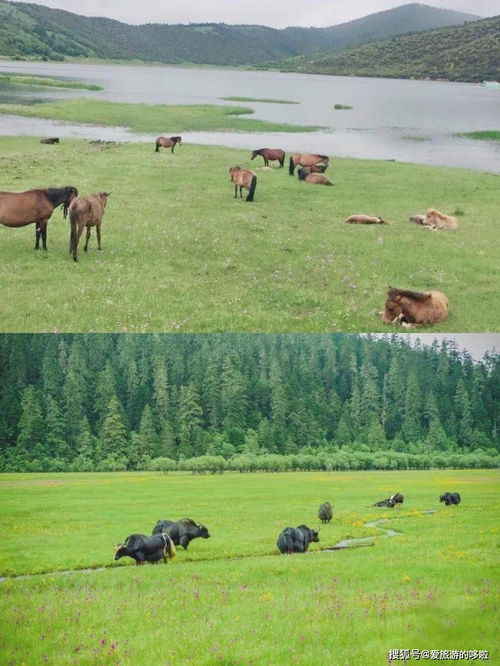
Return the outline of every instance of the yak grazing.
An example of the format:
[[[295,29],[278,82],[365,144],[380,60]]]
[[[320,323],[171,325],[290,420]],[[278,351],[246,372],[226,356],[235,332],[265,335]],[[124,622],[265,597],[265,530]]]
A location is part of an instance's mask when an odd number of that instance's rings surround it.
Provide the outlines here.
[[[406,290],[402,290],[390,287],[388,291],[383,318],[384,323],[399,324],[408,327],[413,324],[419,326],[433,324],[447,319],[448,315],[448,299],[446,295],[439,291],[417,292]]]
[[[323,524],[330,522],[333,516],[333,507],[329,502],[325,502],[320,505],[318,512],[318,517]]]
[[[282,554],[300,553],[304,553],[308,550],[310,542],[319,542],[318,532],[311,529],[304,525],[301,525],[296,528],[288,527],[283,530],[278,537],[277,544],[278,548]]]
[[[444,502],[446,506],[453,505],[457,505],[461,502],[461,498],[459,493],[455,492],[451,493],[447,492],[440,496],[440,502]]]
[[[190,541],[199,537],[207,539],[210,535],[207,528],[203,525],[197,524],[192,519],[186,518],[176,522],[168,520],[158,520],[153,530],[153,535],[161,533],[167,533],[175,545],[181,545],[187,551]]]
[[[142,534],[133,534],[127,537],[124,543],[115,546],[115,554],[114,559],[117,560],[124,556],[128,556],[135,560],[136,565],[142,565],[147,562],[155,564],[162,560],[165,564],[169,559],[173,559],[176,554],[176,550],[171,538],[167,534],[163,533],[149,537]]]

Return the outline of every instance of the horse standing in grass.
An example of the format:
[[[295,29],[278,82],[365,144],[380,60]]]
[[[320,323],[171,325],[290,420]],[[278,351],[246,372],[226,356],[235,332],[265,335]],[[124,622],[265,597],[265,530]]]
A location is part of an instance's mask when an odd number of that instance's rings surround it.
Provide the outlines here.
[[[22,227],[31,224],[36,224],[36,239],[35,250],[39,250],[40,238],[44,250],[47,250],[46,242],[47,238],[47,224],[55,208],[62,205],[64,218],[66,218],[69,205],[78,194],[77,188],[70,186],[59,188],[53,188],[30,190],[22,193],[0,192],[0,223],[9,227]]]
[[[76,263],[77,261],[77,250],[80,237],[84,228],[87,227],[86,242],[83,250],[87,252],[89,240],[91,233],[91,227],[95,226],[98,244],[98,250],[102,252],[101,241],[101,224],[108,197],[111,193],[103,192],[98,192],[86,197],[79,197],[73,200],[69,208],[71,230],[69,251]]]
[[[326,155],[312,154],[301,154],[295,153],[290,157],[289,166],[289,175],[294,175],[295,168],[299,165],[303,167],[312,167],[320,163],[325,164],[327,167],[329,163],[329,159]]]
[[[242,169],[238,166],[229,168],[230,179],[235,185],[235,193],[234,198],[237,198],[238,188],[239,186],[240,198],[242,198],[242,190],[244,186],[249,192],[246,198],[247,202],[253,201],[257,182],[257,176],[251,171]]]
[[[169,138],[167,137],[161,136],[156,139],[156,147],[155,152],[159,152],[161,146],[162,147],[167,148],[171,148],[171,152],[174,153],[174,149],[177,144],[182,145],[182,141],[180,136],[174,136]]]
[[[251,160],[255,160],[255,157],[259,155],[263,157],[265,167],[269,166],[269,161],[279,161],[280,167],[278,168],[283,168],[284,164],[285,156],[285,152],[280,149],[274,149],[265,148],[261,149],[255,150],[252,153]]]

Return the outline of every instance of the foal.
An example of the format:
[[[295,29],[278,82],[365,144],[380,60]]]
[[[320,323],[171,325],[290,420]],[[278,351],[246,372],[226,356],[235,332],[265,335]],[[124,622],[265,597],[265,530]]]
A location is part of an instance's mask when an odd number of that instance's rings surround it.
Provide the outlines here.
[[[71,203],[69,209],[71,230],[69,251],[76,263],[77,261],[77,251],[79,240],[84,228],[87,227],[86,242],[83,250],[87,252],[89,240],[91,233],[91,227],[95,226],[98,244],[98,250],[102,251],[101,242],[101,224],[108,197],[111,193],[103,192],[92,193],[89,197],[77,197]]]

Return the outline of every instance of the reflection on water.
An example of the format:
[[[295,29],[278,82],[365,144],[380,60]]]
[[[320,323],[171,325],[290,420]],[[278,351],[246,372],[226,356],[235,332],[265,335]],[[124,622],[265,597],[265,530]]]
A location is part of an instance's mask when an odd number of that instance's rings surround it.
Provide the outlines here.
[[[158,104],[233,104],[220,99],[226,95],[286,99],[299,102],[295,105],[266,104],[255,102],[243,102],[256,111],[253,117],[274,122],[326,126],[328,131],[301,134],[273,133],[204,132],[182,133],[187,141],[251,149],[266,146],[300,151],[320,152],[335,156],[398,160],[425,164],[461,167],[500,173],[500,146],[498,142],[474,141],[453,136],[456,132],[497,129],[500,116],[500,90],[486,88],[478,84],[320,76],[277,72],[159,66],[134,66],[52,63],[0,62],[0,71],[45,75],[102,85],[105,89],[90,93],[80,90],[40,93],[38,88],[32,100],[88,96],[109,101]],[[137,141],[151,140],[151,136],[129,134],[121,128],[100,128],[47,121],[43,127],[32,120],[0,116],[0,134],[41,134],[45,133],[101,139]],[[353,106],[351,110],[337,111],[332,107],[339,103]],[[165,126],[164,132],[169,135],[180,133],[177,128]],[[29,103],[30,94],[22,91],[23,103]]]

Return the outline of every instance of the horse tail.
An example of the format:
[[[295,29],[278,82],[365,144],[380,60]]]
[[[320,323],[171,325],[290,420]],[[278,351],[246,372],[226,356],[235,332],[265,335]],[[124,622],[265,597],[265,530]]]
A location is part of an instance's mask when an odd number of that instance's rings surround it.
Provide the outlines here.
[[[77,219],[78,215],[76,210],[73,208],[69,210],[70,216],[70,237],[69,252],[73,257],[74,261],[77,262],[77,245],[78,241],[77,226]]]
[[[255,189],[256,189],[257,177],[253,174],[249,189],[249,193],[246,199],[246,201],[253,201],[254,197]]]
[[[289,162],[289,175],[294,175],[295,164],[293,158],[293,156],[291,156]]]

